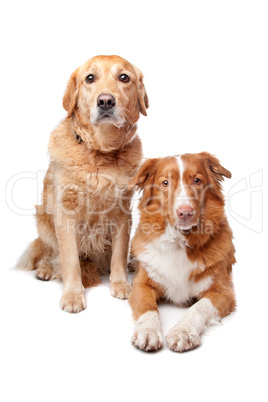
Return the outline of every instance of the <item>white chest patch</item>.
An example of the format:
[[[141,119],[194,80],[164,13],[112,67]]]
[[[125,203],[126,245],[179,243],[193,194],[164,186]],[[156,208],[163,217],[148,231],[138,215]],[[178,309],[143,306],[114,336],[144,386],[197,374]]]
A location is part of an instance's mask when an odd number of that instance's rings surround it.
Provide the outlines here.
[[[186,249],[187,246],[184,241],[184,237],[171,226],[168,226],[165,233],[161,237],[147,245],[146,251],[139,255],[139,259],[143,264],[150,278],[165,288],[165,297],[176,304],[185,304],[189,299],[197,297],[211,286],[212,282],[212,277],[208,277],[197,282],[189,279],[191,272],[199,268],[198,264],[190,261],[187,256]]]

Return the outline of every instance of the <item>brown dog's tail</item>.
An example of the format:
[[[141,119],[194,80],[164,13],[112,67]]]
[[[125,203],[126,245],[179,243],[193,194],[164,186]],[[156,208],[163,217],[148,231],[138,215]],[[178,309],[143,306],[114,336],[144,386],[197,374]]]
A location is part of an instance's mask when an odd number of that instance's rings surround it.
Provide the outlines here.
[[[21,256],[18,261],[16,265],[17,270],[18,269],[27,270],[32,270],[36,269],[36,266],[38,262],[42,259],[44,252],[44,245],[41,239],[39,237],[30,243],[28,247]]]

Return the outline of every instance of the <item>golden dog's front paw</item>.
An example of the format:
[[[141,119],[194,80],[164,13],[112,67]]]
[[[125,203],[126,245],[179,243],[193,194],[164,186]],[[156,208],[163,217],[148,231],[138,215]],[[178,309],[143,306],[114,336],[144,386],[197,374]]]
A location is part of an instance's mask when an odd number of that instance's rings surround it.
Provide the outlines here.
[[[166,343],[170,350],[177,352],[183,352],[189,350],[191,350],[201,345],[201,339],[197,332],[187,327],[179,326],[174,326],[168,333],[166,337]]]
[[[83,292],[76,293],[74,292],[70,292],[63,294],[60,303],[60,305],[62,309],[63,310],[70,313],[77,313],[85,309],[86,307],[86,302],[85,297]]]
[[[126,281],[122,282],[112,282],[111,285],[111,291],[110,291],[112,296],[115,297],[122,299],[128,299],[129,293],[130,295],[131,288],[130,284]]]

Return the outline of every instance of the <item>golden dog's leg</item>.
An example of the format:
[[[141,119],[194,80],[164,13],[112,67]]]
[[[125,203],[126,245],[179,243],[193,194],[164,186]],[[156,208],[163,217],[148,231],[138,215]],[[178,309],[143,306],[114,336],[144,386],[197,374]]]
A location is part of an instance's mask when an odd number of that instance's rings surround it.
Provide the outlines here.
[[[60,304],[61,307],[64,311],[72,313],[77,313],[86,308],[86,304],[81,276],[81,270],[79,262],[79,256],[77,246],[76,234],[74,228],[69,229],[68,220],[68,216],[63,216],[61,225],[56,225],[56,232],[58,243],[59,251],[62,267],[63,293]]]
[[[129,233],[127,221],[127,217],[125,220],[116,232],[112,234],[112,247],[111,270],[110,278],[111,286],[111,295],[118,298],[123,299],[127,299],[131,289],[130,285],[127,278],[127,260],[129,244]]]

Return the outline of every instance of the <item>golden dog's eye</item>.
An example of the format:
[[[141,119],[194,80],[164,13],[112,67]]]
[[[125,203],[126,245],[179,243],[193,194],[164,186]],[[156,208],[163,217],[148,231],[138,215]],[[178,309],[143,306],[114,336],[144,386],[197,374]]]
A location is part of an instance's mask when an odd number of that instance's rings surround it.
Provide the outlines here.
[[[94,82],[95,78],[94,75],[91,74],[86,77],[86,81],[87,83],[91,83]]]
[[[168,180],[164,180],[162,183],[162,186],[165,188],[169,187],[170,184]]]
[[[194,180],[194,184],[196,185],[200,185],[201,183],[201,179],[196,177]]]
[[[130,81],[130,79],[128,75],[124,74],[123,74],[121,75],[120,75],[119,79],[121,80],[119,81],[126,83]]]

